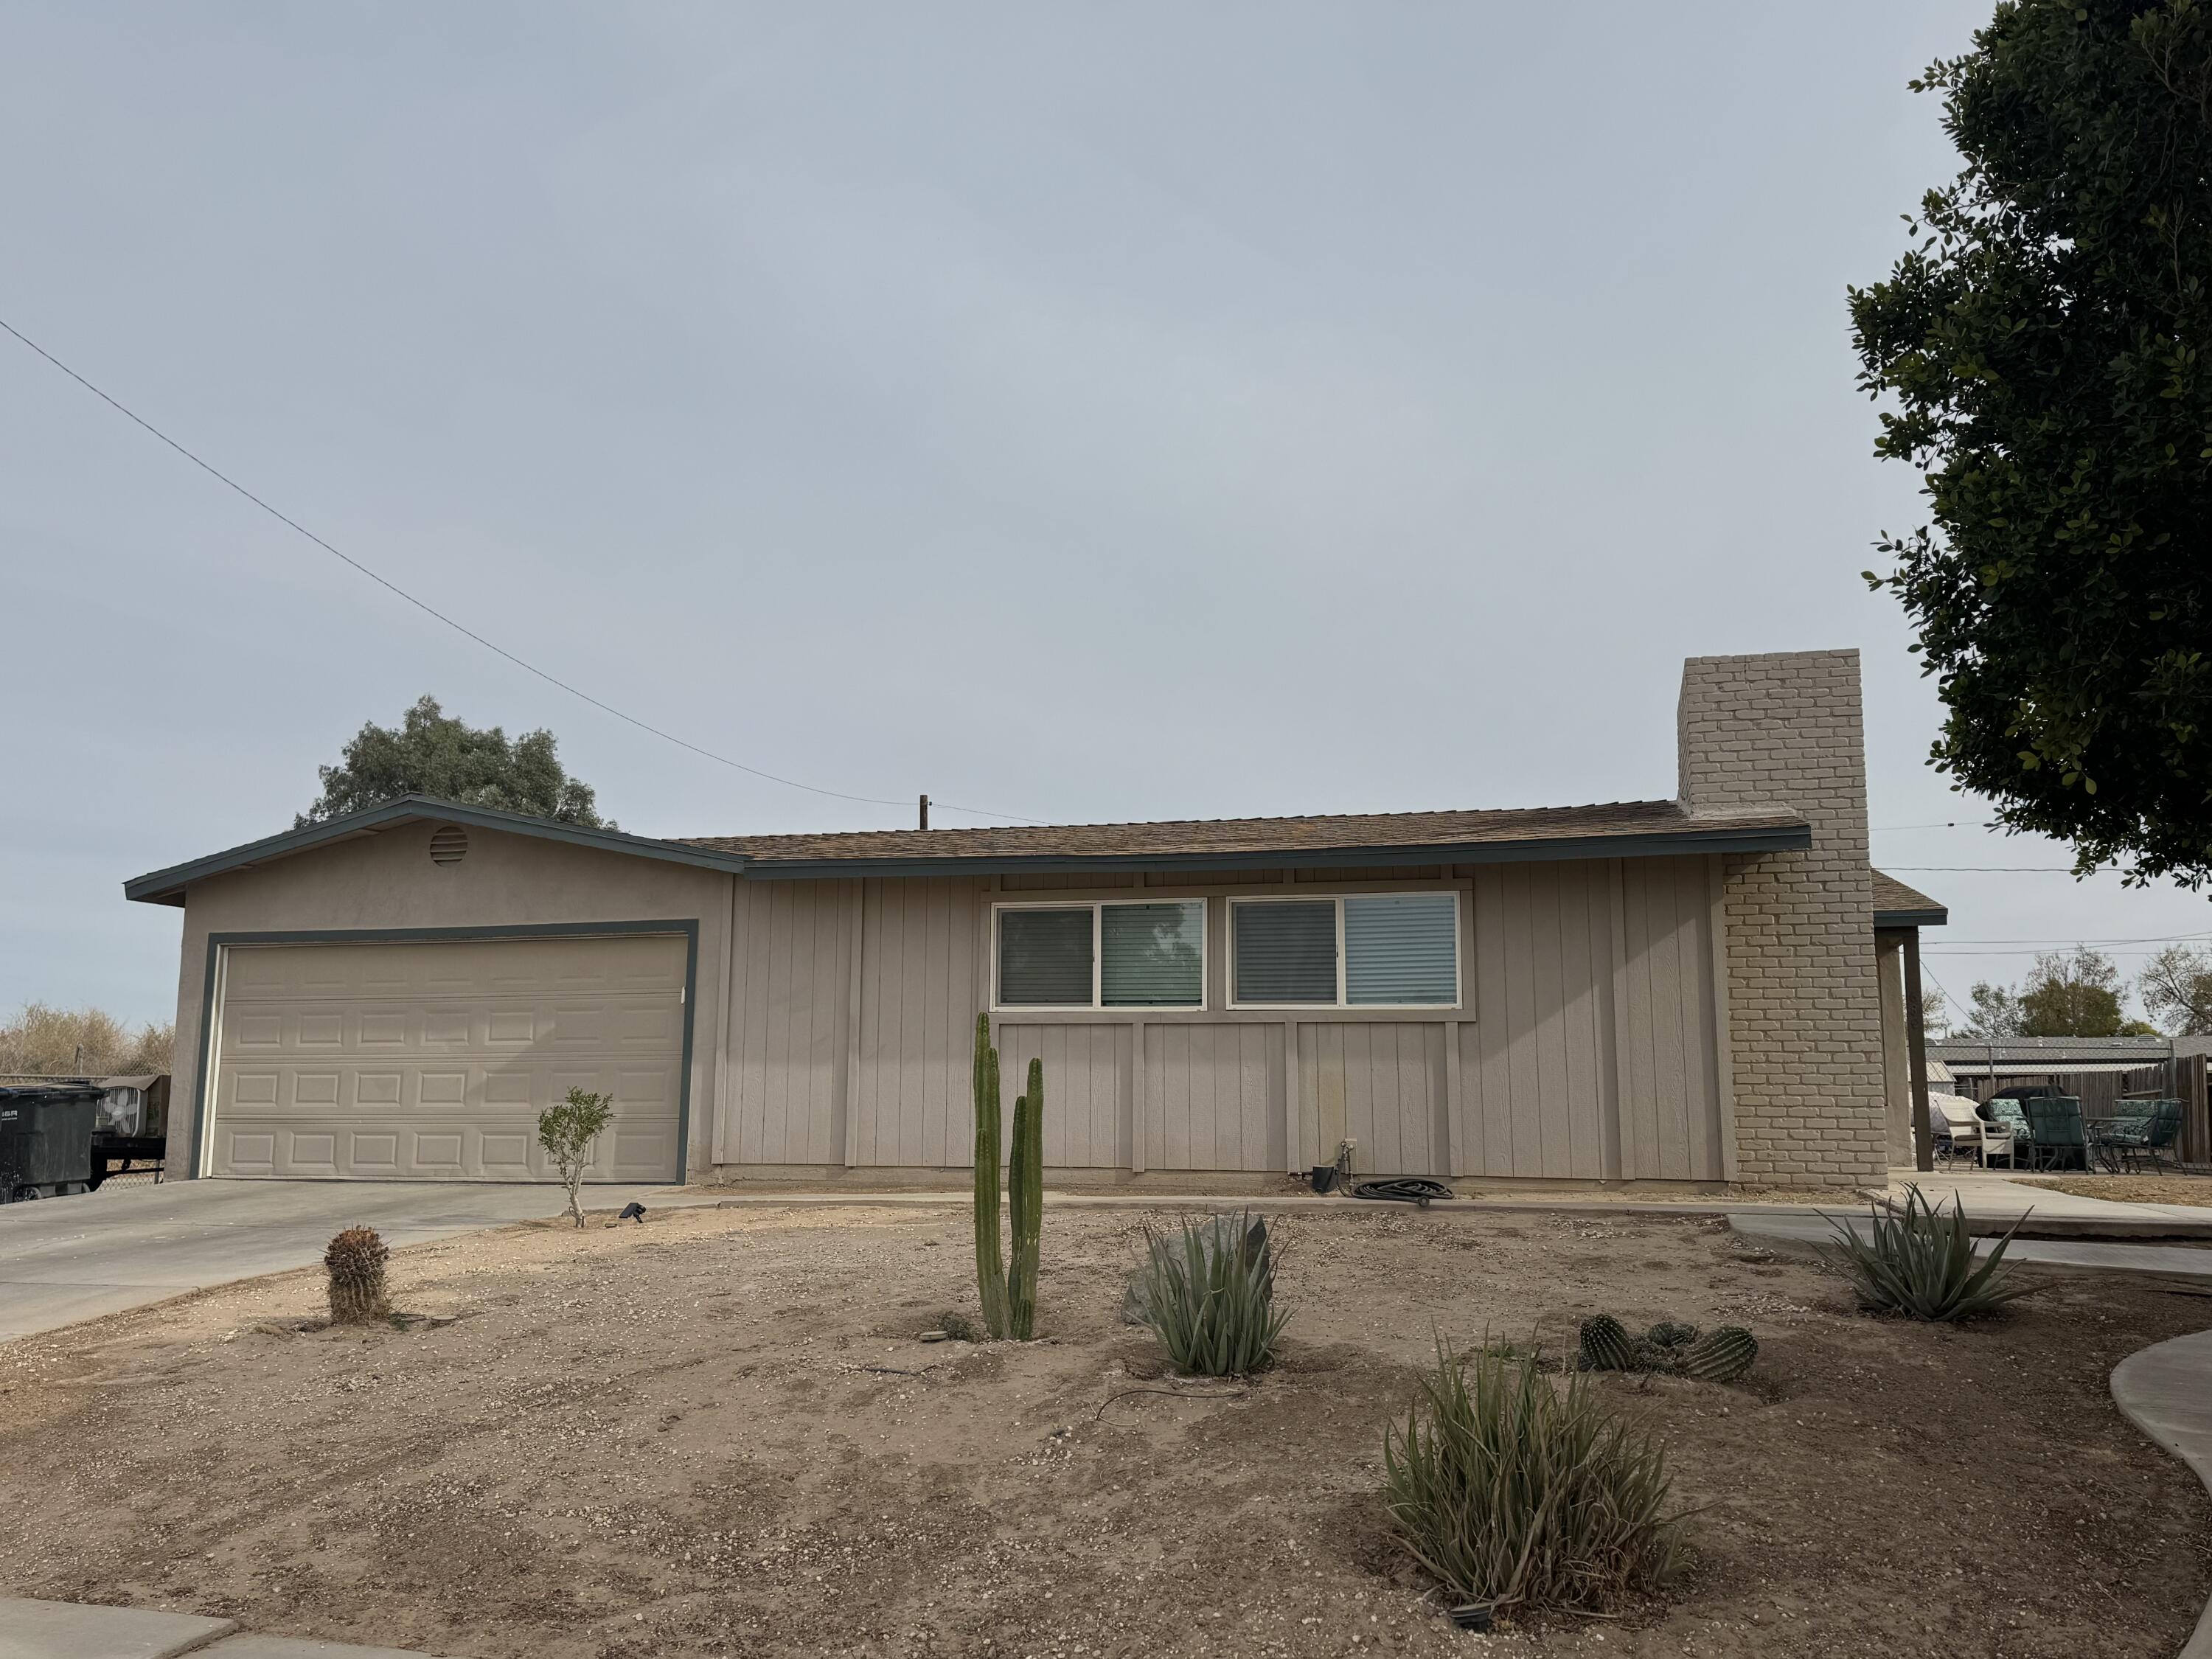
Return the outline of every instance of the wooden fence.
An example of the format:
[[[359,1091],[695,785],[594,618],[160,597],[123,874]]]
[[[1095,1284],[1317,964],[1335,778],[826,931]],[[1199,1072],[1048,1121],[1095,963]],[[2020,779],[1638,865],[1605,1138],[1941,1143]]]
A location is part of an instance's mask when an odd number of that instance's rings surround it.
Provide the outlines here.
[[[2109,1115],[2122,1099],[2178,1098],[2185,1103],[2179,1156],[2185,1166],[2212,1169],[2212,1101],[2208,1101],[2208,1056],[2185,1055],[2124,1072],[2058,1073],[2032,1077],[2020,1071],[2002,1072],[1994,1081],[1985,1078],[1962,1080],[1957,1086],[1978,1100],[1989,1098],[1998,1088],[2032,1080],[2081,1100],[2085,1116]]]

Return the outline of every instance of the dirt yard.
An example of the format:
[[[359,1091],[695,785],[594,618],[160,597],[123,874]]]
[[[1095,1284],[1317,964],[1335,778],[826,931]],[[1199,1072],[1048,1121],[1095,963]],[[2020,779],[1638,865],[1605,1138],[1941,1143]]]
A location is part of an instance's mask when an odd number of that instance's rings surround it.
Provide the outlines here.
[[[2118,1202],[2212,1206],[2212,1178],[2176,1175],[2095,1175],[2060,1178],[2023,1178],[2021,1184],[2051,1188],[2073,1195]]]
[[[2000,1324],[1955,1333],[1855,1316],[1837,1280],[1695,1218],[1432,1215],[1347,1210],[1286,1223],[1281,1291],[1296,1307],[1286,1364],[1248,1389],[1160,1378],[1151,1337],[1116,1321],[1141,1218],[1127,1212],[1048,1212],[1040,1343],[980,1348],[915,1340],[942,1308],[974,1308],[967,1222],[958,1211],[699,1209],[617,1231],[519,1227],[423,1247],[393,1259],[397,1304],[454,1322],[356,1335],[295,1328],[319,1307],[319,1274],[267,1279],[0,1348],[0,1455],[10,1473],[0,1528],[0,1585],[8,1594],[131,1602],[231,1615],[262,1630],[501,1659],[628,1659],[665,1655],[1245,1655],[2170,1656],[2211,1589],[2205,1498],[2193,1478],[2118,1417],[2106,1389],[2110,1366],[2146,1342],[2212,1324],[2212,1301],[2150,1282],[2038,1274],[2045,1289]],[[1700,1507],[1690,1565],[1663,1601],[1610,1624],[1572,1620],[1481,1638],[1455,1635],[1395,1557],[1378,1515],[1379,1438],[1433,1338],[1565,1336],[1582,1314],[1747,1323],[1763,1350],[1745,1386],[1603,1381],[1670,1443],[1682,1503]]]

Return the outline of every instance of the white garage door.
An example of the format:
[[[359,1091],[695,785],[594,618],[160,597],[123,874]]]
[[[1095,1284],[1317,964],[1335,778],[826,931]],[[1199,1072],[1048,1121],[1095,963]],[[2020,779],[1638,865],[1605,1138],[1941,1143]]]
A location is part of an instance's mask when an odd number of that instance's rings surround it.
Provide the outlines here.
[[[597,1145],[592,1178],[664,1182],[678,1180],[687,942],[681,937],[621,935],[486,940],[228,947],[223,968],[209,1170],[212,1175],[374,1179],[534,1180],[552,1175],[535,1138],[538,1114],[575,1087],[612,1095],[616,1121]]]

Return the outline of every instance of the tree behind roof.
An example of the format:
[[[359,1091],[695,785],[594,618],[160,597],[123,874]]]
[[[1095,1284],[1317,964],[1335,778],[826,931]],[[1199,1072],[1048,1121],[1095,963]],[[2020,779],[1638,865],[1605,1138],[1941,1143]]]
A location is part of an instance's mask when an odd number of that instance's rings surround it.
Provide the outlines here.
[[[2162,951],[2148,963],[2140,980],[2140,993],[2148,1012],[2176,1036],[2212,1035],[2212,952],[2175,944]]]
[[[479,730],[444,714],[436,699],[426,694],[406,711],[398,727],[384,728],[369,722],[345,745],[337,765],[318,768],[323,793],[295,823],[301,828],[415,793],[584,826],[616,829],[596,811],[594,790],[567,775],[557,757],[555,736],[539,728],[510,742],[500,726]]]

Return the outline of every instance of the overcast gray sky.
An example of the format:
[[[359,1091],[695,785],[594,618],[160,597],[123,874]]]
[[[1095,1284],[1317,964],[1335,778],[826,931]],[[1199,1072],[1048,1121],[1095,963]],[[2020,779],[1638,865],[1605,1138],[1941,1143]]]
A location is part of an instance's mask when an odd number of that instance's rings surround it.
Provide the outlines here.
[[[1869,458],[1875,416],[1854,389],[1843,290],[1886,271],[1918,191],[1954,169],[1932,104],[1904,82],[1988,15],[1988,0],[1667,6],[33,5],[13,3],[0,61],[0,316],[313,531],[485,635],[640,717],[756,766],[854,794],[938,799],[1055,821],[1565,803],[1673,793],[1673,697],[1684,655],[1851,644],[1865,651],[1876,858],[1952,904],[1941,983],[2018,975],[2035,941],[2212,931],[2203,897],[1957,866],[2064,866],[2050,845],[1916,825],[1982,817],[1923,764],[1938,714],[1894,605],[1860,582],[1876,532],[1916,520],[1912,480]],[[471,723],[546,726],[625,830],[676,835],[908,823],[911,812],[799,793],[703,761],[605,717],[441,628],[234,496],[10,339],[0,337],[1,1011],[32,997],[159,1020],[174,1009],[178,912],[124,902],[123,878],[286,828],[347,736],[429,691]]]

